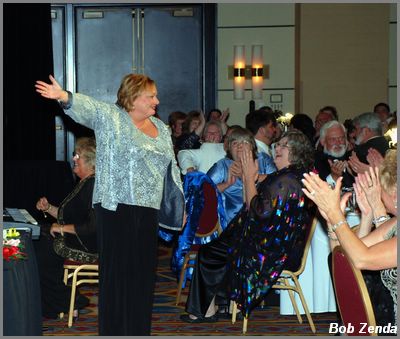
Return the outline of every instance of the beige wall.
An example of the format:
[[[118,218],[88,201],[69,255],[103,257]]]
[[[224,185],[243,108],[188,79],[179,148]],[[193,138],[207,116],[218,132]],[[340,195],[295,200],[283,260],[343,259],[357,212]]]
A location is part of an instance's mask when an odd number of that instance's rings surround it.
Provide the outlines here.
[[[233,45],[238,44],[245,44],[247,64],[251,64],[251,44],[263,44],[264,60],[270,67],[270,77],[264,81],[263,100],[256,100],[256,108],[265,105],[271,105],[270,94],[282,94],[283,102],[279,108],[284,112],[305,112],[313,118],[320,107],[327,105],[337,106],[341,121],[366,111],[370,111],[377,102],[388,102],[391,106],[392,110],[396,110],[397,96],[397,21],[395,4],[326,4],[218,4],[218,83],[217,106],[222,109],[229,107],[231,111],[230,124],[244,124],[244,116],[248,111],[251,98],[251,81],[247,80],[245,100],[233,100],[233,81],[228,79],[228,66],[233,64]],[[296,31],[298,35],[298,48],[296,57]],[[300,14],[296,17],[296,5]]]
[[[252,98],[251,89],[251,80],[246,80],[245,100],[234,100],[233,95],[233,80],[228,79],[228,66],[233,64],[233,55],[234,45],[245,45],[246,64],[251,64],[251,48],[253,44],[263,44],[263,57],[265,64],[269,65],[269,78],[264,80],[263,100],[255,100],[256,108],[266,105],[270,105],[270,94],[282,94],[282,102],[273,104],[284,112],[294,112],[295,56],[294,50],[295,42],[295,14],[293,4],[218,4],[217,32],[218,50],[218,83],[217,106],[222,109],[229,107],[231,112],[229,124],[239,124],[244,126],[245,116],[249,111],[249,102]]]
[[[300,4],[300,87],[298,93],[300,101],[299,110],[312,116],[324,105],[333,105],[337,107],[341,122],[360,113],[372,110],[374,105],[380,101],[388,102],[389,58],[389,4]]]

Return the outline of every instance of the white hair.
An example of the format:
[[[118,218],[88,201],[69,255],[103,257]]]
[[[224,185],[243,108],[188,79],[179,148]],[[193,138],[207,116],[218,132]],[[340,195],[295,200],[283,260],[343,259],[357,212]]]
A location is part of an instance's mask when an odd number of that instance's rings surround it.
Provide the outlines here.
[[[342,129],[345,135],[346,135],[346,131],[347,132],[345,127],[343,124],[336,120],[332,120],[332,121],[327,122],[321,127],[320,132],[320,139],[318,140],[324,140],[329,129],[335,126],[340,126]]]

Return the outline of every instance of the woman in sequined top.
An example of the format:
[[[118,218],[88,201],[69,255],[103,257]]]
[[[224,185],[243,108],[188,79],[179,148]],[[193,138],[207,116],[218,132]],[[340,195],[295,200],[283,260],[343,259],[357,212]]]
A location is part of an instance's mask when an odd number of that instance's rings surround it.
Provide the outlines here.
[[[257,185],[258,173],[258,162],[254,158],[249,145],[244,145],[240,159],[243,185],[245,193],[245,204],[220,237],[201,247],[198,254],[186,307],[187,314],[181,315],[181,320],[191,323],[218,321],[217,306],[227,306],[231,300],[235,300],[243,313],[247,315],[256,307],[285,268],[289,269],[298,268],[304,247],[306,229],[311,225],[312,211],[303,193],[301,180],[303,173],[310,170],[313,165],[313,147],[305,135],[297,130],[285,134],[277,144],[274,161],[278,171],[268,175],[264,180]]]
[[[179,231],[183,222],[184,200],[182,184],[174,153],[169,129],[161,120],[154,117],[158,103],[156,83],[147,76],[138,74],[128,74],[122,80],[117,96],[116,104],[104,103],[82,94],[67,92],[50,76],[51,84],[41,81],[36,82],[36,91],[46,98],[58,100],[62,105],[66,114],[79,123],[94,130],[97,144],[96,175],[93,197],[97,228],[99,257],[99,335],[150,335],[151,325],[152,303],[156,274],[157,244],[158,225]],[[164,182],[168,185],[168,195],[172,203],[176,203],[173,213],[166,215],[165,209],[161,209],[163,200]]]
[[[357,235],[353,233],[346,221],[343,211],[350,194],[345,194],[340,200],[341,178],[333,190],[317,176],[311,173],[305,175],[304,183],[307,188],[303,190],[307,196],[316,203],[321,213],[328,223],[328,230],[333,246],[340,244],[355,267],[362,270],[380,270],[382,282],[391,293],[394,304],[394,320],[397,324],[397,192],[397,157],[396,150],[389,150],[386,155],[381,167],[370,168],[363,175],[359,174],[354,185],[357,198],[357,202],[362,214],[360,228]],[[372,223],[376,228],[371,232]]]

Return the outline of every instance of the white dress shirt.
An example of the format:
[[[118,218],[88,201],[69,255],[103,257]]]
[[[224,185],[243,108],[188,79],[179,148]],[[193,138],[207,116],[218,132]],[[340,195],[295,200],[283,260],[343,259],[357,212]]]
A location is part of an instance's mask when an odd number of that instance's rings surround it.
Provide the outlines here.
[[[179,166],[183,175],[187,174],[187,169],[191,167],[198,171],[205,173],[219,160],[225,157],[226,153],[223,146],[223,143],[203,143],[199,149],[191,149],[183,150],[179,151],[177,157]]]
[[[263,152],[272,157],[272,151],[270,146],[261,141],[257,139],[255,139],[256,144],[258,153],[259,152]]]

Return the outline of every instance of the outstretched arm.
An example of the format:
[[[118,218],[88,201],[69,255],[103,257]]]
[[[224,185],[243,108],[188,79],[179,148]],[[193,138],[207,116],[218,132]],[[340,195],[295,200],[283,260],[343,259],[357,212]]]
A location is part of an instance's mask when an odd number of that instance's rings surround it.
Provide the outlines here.
[[[51,84],[38,80],[35,85],[36,89],[36,90],[39,94],[45,98],[58,100],[64,102],[62,103],[67,103],[68,101],[68,93],[64,90],[61,87],[52,75],[49,75],[49,77]]]

